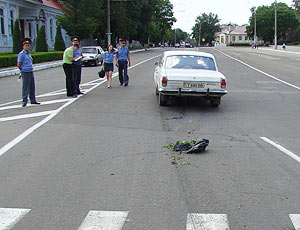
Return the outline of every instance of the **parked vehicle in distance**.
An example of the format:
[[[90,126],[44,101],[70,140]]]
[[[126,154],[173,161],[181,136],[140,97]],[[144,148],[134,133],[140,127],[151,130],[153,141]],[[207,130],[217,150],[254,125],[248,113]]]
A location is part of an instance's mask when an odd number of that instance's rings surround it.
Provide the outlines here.
[[[175,46],[175,48],[180,48],[180,44],[178,43],[176,43]]]
[[[83,64],[93,64],[97,66],[97,65],[101,64],[103,60],[103,56],[104,52],[102,48],[99,46],[83,46],[85,47],[81,47],[81,51],[83,58]]]
[[[154,81],[156,93],[159,98],[159,105],[166,106],[168,101],[168,98],[172,96],[176,97],[185,96],[194,96],[203,97],[209,100],[212,106],[218,106],[221,101],[221,97],[227,94],[226,85],[226,77],[221,73],[218,70],[214,56],[208,53],[193,51],[178,50],[176,51],[165,51],[162,56],[159,63],[155,63],[157,66],[154,73]]]

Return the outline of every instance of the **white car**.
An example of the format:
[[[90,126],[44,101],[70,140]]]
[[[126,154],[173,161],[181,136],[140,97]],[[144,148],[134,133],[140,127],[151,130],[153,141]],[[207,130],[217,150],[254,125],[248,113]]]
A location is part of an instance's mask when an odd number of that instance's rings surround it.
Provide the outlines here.
[[[97,66],[97,65],[102,63],[103,59],[103,55],[104,53],[103,49],[99,46],[83,46],[85,47],[81,47],[81,51],[83,58],[83,63],[86,64],[93,64]]]
[[[221,73],[218,70],[214,56],[208,53],[193,51],[183,51],[165,51],[160,59],[159,63],[155,63],[157,66],[154,73],[154,82],[157,96],[159,94],[159,105],[163,106],[167,105],[168,98],[171,96],[196,96],[203,97],[209,100],[212,106],[218,106],[221,101],[221,97],[227,93],[226,86],[226,77]]]

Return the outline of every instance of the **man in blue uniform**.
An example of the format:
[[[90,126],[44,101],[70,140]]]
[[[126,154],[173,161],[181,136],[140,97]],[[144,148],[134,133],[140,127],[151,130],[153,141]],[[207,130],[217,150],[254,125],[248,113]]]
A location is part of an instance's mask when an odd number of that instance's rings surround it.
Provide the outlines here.
[[[118,51],[116,56],[118,61],[118,65],[119,76],[120,86],[122,86],[124,84],[125,87],[127,87],[129,82],[129,78],[127,74],[128,65],[130,67],[131,64],[130,59],[130,53],[129,49],[125,46],[126,44],[126,40],[122,39],[123,40],[120,40],[121,47],[118,48]]]
[[[79,95],[80,94],[84,94],[80,91],[80,87],[82,68],[82,58],[78,59],[80,60],[75,59],[78,61],[73,61],[72,68],[72,78],[73,76],[75,94]],[[80,45],[80,40],[79,36],[75,36],[77,35],[73,36],[72,35],[71,40],[73,45],[76,44]],[[82,55],[80,49],[79,49],[73,52],[73,58],[77,56],[77,57],[81,57]]]
[[[23,100],[22,105],[24,108],[27,104],[28,100],[28,96],[29,96],[31,104],[34,104],[39,105],[40,103],[36,101],[35,92],[35,82],[34,78],[33,69],[32,58],[29,51],[31,44],[31,39],[29,38],[25,38],[22,40],[23,50],[18,54],[17,61],[17,66],[20,70],[21,71],[22,83],[23,83],[22,88],[22,98]]]

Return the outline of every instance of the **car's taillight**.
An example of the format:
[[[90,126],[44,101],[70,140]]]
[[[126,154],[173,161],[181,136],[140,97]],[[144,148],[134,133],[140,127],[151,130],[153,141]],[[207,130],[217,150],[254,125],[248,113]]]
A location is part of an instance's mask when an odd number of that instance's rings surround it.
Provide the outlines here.
[[[222,79],[221,84],[221,88],[226,88],[226,80],[224,79]]]
[[[168,82],[167,77],[163,77],[162,80],[162,86],[165,87],[167,86],[167,80]]]

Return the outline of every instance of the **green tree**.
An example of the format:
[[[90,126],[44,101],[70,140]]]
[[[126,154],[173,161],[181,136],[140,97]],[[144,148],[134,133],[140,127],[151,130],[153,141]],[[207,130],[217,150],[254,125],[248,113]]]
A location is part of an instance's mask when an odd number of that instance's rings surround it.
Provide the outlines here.
[[[103,11],[101,8],[103,5],[104,0],[88,0],[88,4],[86,0],[68,0],[60,1],[58,0],[59,4],[60,4],[68,10],[68,13],[64,13],[63,15],[58,17],[58,24],[63,28],[64,28],[69,36],[78,35],[82,39],[92,38],[100,24],[99,15],[103,15]],[[103,18],[100,19],[103,20]]]
[[[199,33],[200,35],[200,40],[201,38],[200,45],[203,43],[202,39],[205,39],[205,43],[211,43],[215,38],[215,33],[220,31],[221,29],[221,27],[219,23],[221,21],[218,19],[218,15],[212,14],[214,13],[208,13],[210,14],[203,13],[203,14],[197,17],[195,26],[191,29],[193,30],[192,34],[194,39],[196,40],[197,44],[199,44]]]
[[[260,6],[255,10],[255,8],[251,8],[252,14],[249,20],[251,24],[247,28],[247,32],[248,36],[254,38],[255,11],[256,11],[256,25],[257,23],[256,29],[258,38],[264,40],[266,43],[267,41],[272,42],[274,39],[275,9],[275,2],[270,6]],[[277,10],[277,28],[278,40],[282,41],[286,40],[286,35],[288,31],[294,30],[298,27],[299,23],[296,14],[296,10],[291,8],[287,4],[283,3],[278,3]]]
[[[38,32],[36,40],[36,51],[39,52],[47,52],[48,50],[48,46],[46,41],[45,26],[46,25],[42,25]]]
[[[56,35],[55,39],[54,50],[59,51],[64,51],[66,47],[65,48],[65,43],[62,37],[61,28],[60,26],[57,26]]]
[[[15,22],[13,30],[13,53],[18,53],[23,49],[22,46],[21,41],[22,43],[22,39],[20,27],[19,21],[18,18]]]

